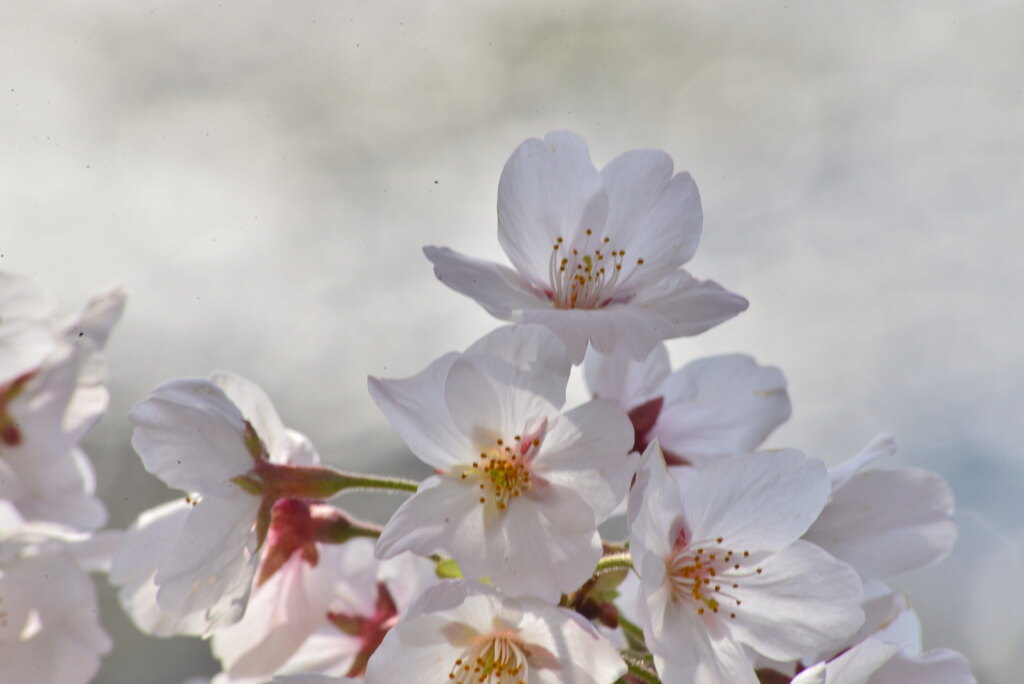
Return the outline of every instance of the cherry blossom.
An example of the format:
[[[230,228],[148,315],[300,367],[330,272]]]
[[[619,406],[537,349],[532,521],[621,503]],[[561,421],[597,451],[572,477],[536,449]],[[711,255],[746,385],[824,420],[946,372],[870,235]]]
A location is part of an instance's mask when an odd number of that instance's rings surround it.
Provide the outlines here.
[[[450,352],[416,376],[400,380],[369,379],[370,393],[414,454],[435,469],[436,474],[422,482],[416,494],[402,505],[384,528],[377,547],[378,556],[385,559],[407,550],[426,555],[440,550],[454,558],[467,578],[487,577],[505,593],[557,600],[559,594],[575,589],[589,577],[602,553],[597,527],[625,496],[636,462],[627,455],[633,440],[627,417],[610,401],[595,400],[559,415],[571,366],[559,339],[540,325],[501,328],[478,341],[461,354]]]
[[[156,600],[161,610],[181,618],[203,611],[209,630],[236,621],[243,612],[259,559],[257,552],[276,493],[274,478],[287,475],[285,466],[310,466],[319,460],[307,438],[284,427],[266,394],[253,383],[237,375],[220,372],[207,379],[174,380],[158,387],[151,397],[137,404],[129,414],[136,426],[132,441],[146,468],[170,486],[188,492],[189,509],[177,534],[161,547],[156,558],[141,551],[152,547],[148,544],[126,545],[118,559],[118,576],[140,581],[155,569]]]
[[[582,361],[588,342],[604,354],[620,349],[640,361],[663,339],[699,334],[747,309],[747,301],[712,282],[698,280],[680,268],[694,256],[701,235],[702,211],[696,186],[688,173],[673,174],[673,161],[664,151],[636,150],[619,155],[599,172],[592,163],[584,139],[565,131],[526,141],[515,150],[503,169],[498,188],[498,238],[515,269],[462,255],[447,248],[425,247],[425,254],[434,264],[436,277],[453,289],[473,298],[491,314],[501,319],[544,324],[561,337],[574,364]]]
[[[638,608],[646,640],[664,683],[757,682],[750,652],[784,662],[839,644],[864,621],[860,605],[862,587],[856,572],[812,544],[799,540],[825,504],[830,487],[825,466],[794,451],[760,453],[721,459],[696,472],[683,492],[653,443],[645,453],[629,501],[630,548],[642,582]]]
[[[454,684],[564,684],[611,684],[627,671],[615,648],[579,615],[533,598],[508,598],[481,584],[452,580],[427,590],[405,616],[385,637],[378,651],[370,660],[365,679],[368,684],[391,684],[409,681],[442,681]]]
[[[791,410],[785,378],[776,367],[758,365],[751,357],[739,354],[716,356],[695,360],[672,373],[665,344],[658,344],[643,361],[634,361],[622,352],[609,355],[589,350],[583,363],[588,386],[595,397],[613,399],[629,414],[635,430],[634,451],[643,452],[651,441],[657,439],[669,465],[689,464],[700,467],[723,455],[745,453],[755,450],[771,432],[789,418]]]

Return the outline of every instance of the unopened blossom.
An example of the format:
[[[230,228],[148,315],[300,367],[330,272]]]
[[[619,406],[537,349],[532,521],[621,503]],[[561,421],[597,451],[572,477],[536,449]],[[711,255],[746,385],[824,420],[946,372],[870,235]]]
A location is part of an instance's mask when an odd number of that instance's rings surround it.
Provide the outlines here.
[[[394,684],[398,682],[447,682],[452,684],[612,684],[627,671],[615,648],[578,614],[532,598],[508,598],[481,584],[453,580],[428,589],[405,617],[389,632],[369,663],[365,678],[366,684]]]
[[[85,684],[99,669],[101,656],[110,651],[113,642],[100,625],[96,592],[88,571],[102,568],[103,560],[83,547],[92,543],[86,536],[61,526],[18,522],[18,513],[5,502],[0,513],[0,681],[39,684]]]
[[[467,578],[487,577],[507,594],[540,596],[554,602],[561,593],[575,590],[590,576],[603,551],[596,528],[625,496],[636,462],[628,454],[634,437],[626,415],[610,401],[594,400],[560,415],[571,365],[559,338],[541,326],[524,325],[499,329],[479,340],[461,354],[448,353],[416,376],[399,380],[369,379],[369,392],[414,454],[436,470],[386,524],[377,547],[378,556],[386,559],[406,550],[425,555],[440,551],[454,558]]]
[[[123,310],[126,294],[116,287],[95,296],[83,310],[62,323],[53,319],[50,299],[31,280],[0,273],[0,497],[12,503],[26,519],[49,521],[93,530],[105,523],[106,509],[94,495],[95,483],[92,465],[78,444],[106,409],[109,399],[105,384],[105,367],[100,349]]]
[[[259,521],[268,521],[276,490],[276,477],[287,475],[289,466],[310,466],[319,460],[307,438],[284,427],[268,398],[258,386],[237,375],[220,372],[206,379],[183,379],[165,383],[132,409],[130,416],[136,426],[132,441],[146,468],[170,486],[188,493],[185,500],[190,507],[178,533],[160,548],[156,557],[134,550],[147,548],[149,544],[127,545],[117,560],[120,573],[135,580],[153,570],[158,608],[180,618],[203,612],[209,630],[236,621],[242,614],[259,559],[257,549],[261,540]]]
[[[635,430],[634,451],[643,452],[651,441],[657,439],[669,465],[689,464],[700,467],[723,455],[749,453],[757,449],[770,433],[789,418],[791,410],[785,377],[777,367],[759,365],[750,357],[739,353],[698,359],[672,372],[665,344],[658,344],[643,361],[633,361],[625,353],[602,354],[590,348],[584,362],[586,382],[595,397],[613,399],[629,414]]]
[[[746,310],[747,301],[710,281],[699,281],[681,267],[693,257],[700,238],[703,216],[697,188],[688,172],[673,174],[673,161],[664,151],[636,150],[619,155],[600,171],[593,165],[584,139],[570,132],[553,132],[541,139],[528,139],[515,150],[503,169],[498,188],[498,238],[514,268],[462,255],[447,248],[429,246],[424,250],[439,279],[453,289],[471,297],[493,315],[504,320],[541,323],[562,337],[573,364],[583,360],[588,342],[604,354],[622,350],[636,360],[643,360],[660,340],[698,334]]]
[[[953,519],[954,497],[947,483],[937,474],[914,468],[867,468],[877,458],[894,456],[896,446],[891,438],[883,436],[875,439],[857,455],[831,470],[832,490],[828,503],[804,537],[855,568],[865,581],[883,579],[937,562],[951,550],[958,534]]]
[[[830,489],[825,465],[794,451],[760,453],[720,459],[699,470],[682,486],[668,471],[655,441],[645,453],[629,501],[630,548],[641,582],[637,608],[647,643],[664,684],[757,683],[751,655],[758,654],[773,660],[786,661],[839,644],[862,624],[861,583],[855,571],[810,543],[799,539],[823,508]]]

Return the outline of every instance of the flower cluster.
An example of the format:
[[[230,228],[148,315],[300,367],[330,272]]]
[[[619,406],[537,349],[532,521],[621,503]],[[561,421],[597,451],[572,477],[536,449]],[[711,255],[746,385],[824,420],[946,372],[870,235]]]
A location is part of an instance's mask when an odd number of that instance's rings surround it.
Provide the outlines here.
[[[424,248],[438,279],[509,323],[405,379],[369,378],[369,393],[413,455],[434,470],[423,482],[346,472],[323,464],[308,438],[285,427],[266,394],[250,381],[228,372],[166,382],[132,408],[133,444],[147,470],[182,495],[141,515],[123,537],[89,536],[104,523],[78,441],[105,406],[97,351],[121,307],[119,291],[99,297],[71,324],[54,325],[36,288],[12,276],[0,282],[0,635],[0,672],[13,681],[65,682],[73,659],[77,681],[87,681],[110,642],[95,623],[94,599],[83,572],[106,564],[126,612],[145,633],[208,637],[223,669],[213,683],[448,682],[455,684],[686,684],[974,682],[965,660],[953,651],[921,652],[920,625],[905,595],[886,587],[888,577],[940,561],[955,541],[952,494],[941,478],[921,470],[875,466],[896,450],[885,436],[834,469],[796,450],[763,450],[762,443],[792,413],[784,374],[745,355],[714,356],[672,370],[664,340],[698,334],[744,311],[747,300],[682,269],[697,250],[703,216],[695,184],[663,151],[629,151],[597,170],[581,137],[563,132],[524,142],[506,163],[498,188],[498,237],[513,267],[475,259],[441,247]],[[383,527],[354,519],[330,500],[352,488],[396,490],[410,495]],[[594,398],[566,408],[566,390],[578,366]],[[602,540],[601,524],[624,515],[628,539]]]

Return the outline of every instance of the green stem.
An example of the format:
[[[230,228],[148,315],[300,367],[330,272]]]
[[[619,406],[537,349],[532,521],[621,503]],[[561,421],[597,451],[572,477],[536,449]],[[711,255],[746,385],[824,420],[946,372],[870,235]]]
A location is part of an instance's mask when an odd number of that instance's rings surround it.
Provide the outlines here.
[[[620,610],[618,617],[619,626],[627,640],[627,642],[632,649],[640,651],[646,651],[646,646],[642,629],[637,625],[624,617]]]
[[[383,489],[411,493],[415,493],[421,483],[403,478],[340,472],[335,470],[338,486],[336,491],[340,492],[346,489]]]
[[[345,472],[326,466],[288,466],[260,460],[252,471],[258,478],[258,485],[263,495],[273,499],[291,497],[313,499],[327,499],[343,491],[353,489],[385,489],[413,493],[417,490],[419,483],[401,478]]]

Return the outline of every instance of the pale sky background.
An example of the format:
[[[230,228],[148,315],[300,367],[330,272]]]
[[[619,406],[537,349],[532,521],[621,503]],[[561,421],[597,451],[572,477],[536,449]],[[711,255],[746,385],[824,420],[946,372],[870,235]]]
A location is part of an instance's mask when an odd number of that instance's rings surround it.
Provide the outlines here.
[[[501,167],[518,142],[563,127],[583,134],[599,167],[627,148],[660,147],[694,175],[704,199],[704,238],[691,270],[750,298],[750,311],[704,336],[670,345],[676,365],[705,354],[744,351],[785,370],[795,415],[771,440],[835,463],[884,431],[897,436],[900,463],[936,470],[949,480],[958,497],[962,540],[944,564],[900,579],[925,622],[926,645],[954,647],[970,657],[981,682],[1016,682],[1024,665],[1024,450],[1020,438],[1024,400],[1024,233],[1024,2],[1010,1],[713,2],[365,2],[309,0],[227,2],[119,0],[62,3],[4,0],[0,4],[0,268],[35,276],[70,310],[113,279],[130,291],[129,307],[109,346],[111,410],[87,442],[114,527],[173,494],[143,471],[128,444],[127,409],[162,380],[227,368],[252,378],[270,393],[286,423],[309,435],[327,461],[347,468],[423,474],[365,393],[365,375],[403,376],[416,372],[445,351],[463,348],[498,324],[472,302],[436,282],[420,247],[440,243],[474,255],[504,260],[496,241],[495,198]],[[96,682],[173,684],[213,669],[204,643],[194,640],[159,641],[134,634],[101,579],[105,622],[117,642]],[[362,497],[355,503],[367,515],[387,515]]]

